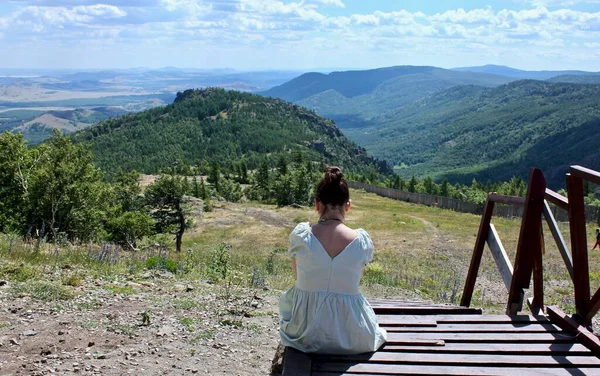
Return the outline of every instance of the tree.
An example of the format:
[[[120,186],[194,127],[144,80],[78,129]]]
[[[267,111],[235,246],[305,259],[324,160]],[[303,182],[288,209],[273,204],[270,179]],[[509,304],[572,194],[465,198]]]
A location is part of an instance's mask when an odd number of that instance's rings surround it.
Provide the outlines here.
[[[447,178],[444,178],[440,186],[440,195],[445,196],[449,196],[449,182]]]
[[[270,185],[269,169],[269,165],[267,159],[263,158],[257,172],[256,179],[256,184],[258,187],[260,189],[268,192]]]
[[[141,188],[139,180],[140,176],[139,173],[134,170],[132,171],[117,173],[113,180],[116,198],[116,204],[121,206],[120,210],[124,212],[129,211],[134,211],[139,209],[143,206],[140,202],[139,197],[141,193]]]
[[[211,165],[211,167],[208,178],[208,181],[214,185],[216,191],[220,193],[220,169],[218,163],[214,160]]]
[[[153,234],[156,223],[148,214],[137,211],[128,211],[123,213],[119,216],[108,221],[107,227],[111,237],[111,240],[123,246],[127,246],[133,250],[137,248],[136,244],[137,240]]]
[[[176,250],[181,251],[182,238],[187,225],[186,220],[186,216],[183,199],[185,192],[183,179],[178,176],[170,176],[162,175],[157,180],[146,189],[145,195],[147,203],[152,210],[151,213],[156,223],[158,232],[175,234],[176,246]]]
[[[111,201],[110,192],[106,184],[102,180],[102,174],[92,163],[92,155],[90,150],[81,144],[73,144],[69,138],[62,135],[56,129],[54,135],[45,143],[39,147],[39,161],[28,183],[28,210],[27,217],[28,227],[45,228],[49,232],[52,239],[57,240],[58,233],[62,233],[70,240],[86,241],[101,236]]]
[[[29,190],[29,183],[32,172],[39,161],[39,153],[35,150],[28,150],[22,134],[6,132],[0,134],[0,232],[9,231],[16,231],[21,232],[24,222]]]
[[[408,191],[412,193],[414,193],[416,188],[417,182],[416,178],[413,175],[412,177],[408,184]]]
[[[425,192],[428,194],[432,194],[434,189],[434,183],[431,177],[426,177],[423,181],[424,189],[425,187]]]
[[[282,176],[287,174],[288,172],[288,170],[287,161],[283,155],[280,155],[280,156],[277,163],[277,170],[279,175]]]

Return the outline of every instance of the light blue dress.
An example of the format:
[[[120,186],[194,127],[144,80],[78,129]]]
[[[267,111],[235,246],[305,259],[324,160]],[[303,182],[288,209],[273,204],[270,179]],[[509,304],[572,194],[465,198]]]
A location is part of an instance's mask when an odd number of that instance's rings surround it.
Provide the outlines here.
[[[289,254],[296,258],[297,272],[297,280],[295,286],[282,295],[279,301],[280,319],[280,335],[283,344],[305,352],[337,354],[355,354],[375,351],[386,341],[387,333],[379,327],[374,311],[359,291],[359,284],[363,269],[373,258],[373,244],[367,232],[361,229],[356,230],[358,236],[335,258],[330,257],[317,238],[312,234],[310,224],[306,222],[297,225],[288,238],[290,242]]]

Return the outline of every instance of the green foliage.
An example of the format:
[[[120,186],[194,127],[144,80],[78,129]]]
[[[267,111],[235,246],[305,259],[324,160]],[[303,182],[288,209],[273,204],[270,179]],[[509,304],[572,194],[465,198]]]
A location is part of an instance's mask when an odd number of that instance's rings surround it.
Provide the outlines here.
[[[108,215],[110,190],[102,180],[102,174],[93,164],[90,150],[81,144],[76,145],[56,131],[53,137],[44,144],[35,149],[27,149],[22,138],[5,132],[0,137],[0,144],[4,151],[0,157],[0,179],[7,188],[0,193],[0,219],[5,218],[0,227],[7,227],[3,230],[14,230],[24,234],[30,234],[37,230],[40,236],[48,236],[49,239],[58,240],[59,236],[71,240],[85,241],[103,236],[103,223]]]
[[[172,273],[176,273],[179,268],[179,264],[174,260],[169,258],[158,256],[152,256],[147,258],[145,262],[145,267],[150,270],[164,270],[168,271]]]
[[[155,233],[156,222],[154,220],[150,215],[139,211],[133,212],[125,212],[117,217],[110,219],[107,223],[107,227],[112,241],[121,245],[132,249],[136,249],[136,240]]]
[[[238,202],[243,196],[243,192],[240,184],[228,179],[222,178],[220,181],[220,187],[219,194],[226,200],[230,202]]]
[[[180,251],[183,234],[187,226],[186,217],[186,210],[184,200],[184,196],[186,189],[183,178],[179,176],[173,176],[161,175],[154,183],[147,187],[145,194],[147,204],[151,207],[151,214],[156,222],[157,232],[174,234],[176,238],[176,250]]]
[[[231,257],[230,253],[231,249],[231,245],[223,243],[221,243],[212,251],[210,264],[209,262],[208,266],[208,270],[205,272],[212,281],[218,281],[226,279],[229,275],[231,271],[230,261]]]

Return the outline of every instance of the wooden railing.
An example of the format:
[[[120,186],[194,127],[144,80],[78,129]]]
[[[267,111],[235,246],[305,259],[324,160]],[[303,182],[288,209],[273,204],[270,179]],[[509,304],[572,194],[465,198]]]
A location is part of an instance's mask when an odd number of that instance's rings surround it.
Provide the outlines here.
[[[543,274],[542,259],[544,251],[544,241],[542,229],[542,218],[545,219],[574,286],[575,308],[576,313],[573,318],[586,326],[600,309],[600,288],[590,297],[589,271],[583,181],[586,180],[600,185],[600,173],[580,166],[572,166],[566,178],[568,198],[561,195],[547,188],[544,176],[538,168],[531,169],[526,198],[489,194],[485,203],[478,234],[460,305],[468,307],[471,301],[479,268],[486,242],[489,248],[508,291],[507,314],[515,314],[522,310],[525,289],[529,288],[533,275],[533,297],[527,301],[532,314],[540,314],[544,308]],[[523,206],[523,214],[515,259],[514,268],[491,221],[495,203]],[[549,202],[568,213],[571,244],[571,253],[566,245],[550,207]]]

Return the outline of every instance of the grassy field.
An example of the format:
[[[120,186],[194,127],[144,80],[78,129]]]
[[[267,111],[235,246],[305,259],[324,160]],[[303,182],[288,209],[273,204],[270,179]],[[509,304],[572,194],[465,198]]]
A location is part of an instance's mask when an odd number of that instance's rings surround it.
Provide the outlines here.
[[[215,202],[214,210],[196,217],[193,229],[184,235],[183,251],[179,254],[171,250],[171,239],[165,237],[144,241],[136,253],[121,252],[109,254],[99,246],[65,246],[58,248],[50,244],[40,244],[41,252],[34,252],[35,244],[24,245],[16,238],[4,234],[0,239],[0,278],[28,284],[37,279],[55,281],[58,288],[69,290],[75,280],[87,277],[110,279],[120,275],[137,275],[151,269],[163,269],[173,272],[178,279],[210,281],[215,284],[265,288],[277,294],[293,285],[290,262],[286,254],[287,236],[296,223],[303,221],[315,221],[318,215],[311,209],[278,208],[254,203],[233,203]],[[352,191],[353,206],[346,222],[352,227],[362,227],[370,233],[376,248],[375,260],[368,265],[362,282],[365,295],[376,297],[401,297],[457,304],[460,299],[481,216],[399,202],[360,191]],[[558,304],[568,311],[573,309],[571,282],[548,229],[544,228],[546,247],[544,258],[545,297],[547,304]],[[503,312],[507,294],[490,253],[486,249],[478,277],[473,305],[483,307],[489,312]],[[494,218],[493,220],[510,258],[514,259],[521,220]],[[591,286],[595,290],[600,284],[600,255],[598,251],[590,251]],[[569,245],[568,224],[560,224],[565,239]],[[590,239],[595,227],[589,226]],[[155,246],[156,243],[165,244],[165,248]]]

